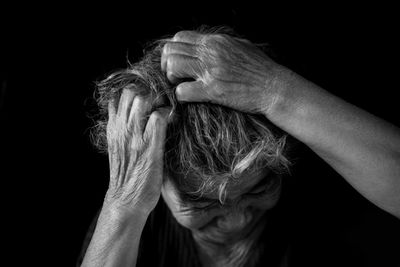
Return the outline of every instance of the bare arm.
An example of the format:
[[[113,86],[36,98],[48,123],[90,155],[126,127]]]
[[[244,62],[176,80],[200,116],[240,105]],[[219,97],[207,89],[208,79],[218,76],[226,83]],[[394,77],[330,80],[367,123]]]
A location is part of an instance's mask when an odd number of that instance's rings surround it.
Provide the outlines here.
[[[293,73],[289,71],[282,73],[286,77],[279,78],[282,82],[275,104],[271,106],[265,114],[272,122],[308,146],[331,166],[358,191],[369,200],[384,210],[400,218],[400,129],[389,123],[335,96]]]
[[[107,137],[110,168],[110,183],[96,227],[95,231],[84,258],[82,266],[135,266],[137,258],[141,234],[149,214],[155,207],[160,197],[163,172],[164,143],[166,131],[168,108],[163,108],[153,112],[146,121],[151,108],[151,102],[140,96],[135,96],[131,90],[124,89],[117,108],[113,102],[109,102],[109,119],[107,127]]]
[[[137,257],[141,234],[143,230],[148,215],[139,211],[133,212],[137,216],[128,217],[124,214],[112,208],[103,207],[98,220],[95,231],[85,256],[82,266],[135,266]]]
[[[330,165],[357,190],[369,200],[381,208],[400,218],[400,132],[398,128],[342,100],[273,61],[248,41],[223,35],[207,34],[200,34],[193,32],[178,32],[164,48],[162,59],[162,67],[171,81],[176,81],[180,78],[195,78],[194,82],[185,82],[178,85],[176,92],[179,101],[210,102],[227,106],[245,112],[264,114],[270,121],[308,146]]]

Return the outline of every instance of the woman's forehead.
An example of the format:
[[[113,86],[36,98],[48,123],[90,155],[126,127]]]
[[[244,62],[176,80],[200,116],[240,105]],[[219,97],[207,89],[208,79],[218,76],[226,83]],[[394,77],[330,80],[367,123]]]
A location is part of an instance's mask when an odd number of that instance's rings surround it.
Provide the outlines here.
[[[269,169],[263,169],[258,171],[250,172],[245,172],[240,176],[236,178],[232,178],[228,183],[226,187],[226,199],[235,199],[241,195],[250,191],[265,178],[269,175],[270,171]],[[180,184],[175,183],[176,189],[187,195],[192,195],[193,198],[200,197],[212,200],[219,200],[219,191],[218,189],[223,179],[221,179],[212,186],[217,190],[207,190],[204,192],[198,189],[201,185],[201,178],[198,178],[187,175],[183,183],[181,179],[171,179],[177,181],[181,180]]]
[[[229,199],[235,199],[244,194],[249,192],[263,180],[267,177],[270,171],[266,169],[251,173],[245,173],[239,177],[233,180],[227,184],[226,198]],[[218,191],[212,193],[209,197],[214,199],[218,199],[219,195]]]

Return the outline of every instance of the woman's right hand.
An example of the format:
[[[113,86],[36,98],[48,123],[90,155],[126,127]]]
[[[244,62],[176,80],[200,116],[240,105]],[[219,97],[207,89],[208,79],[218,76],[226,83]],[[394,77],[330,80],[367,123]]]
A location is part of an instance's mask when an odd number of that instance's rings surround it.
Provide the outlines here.
[[[117,108],[114,102],[109,102],[109,118],[107,128],[107,136],[110,171],[110,181],[104,205],[126,215],[135,215],[138,211],[148,214],[154,209],[160,197],[163,178],[163,166],[164,146],[167,124],[168,115],[170,112],[170,108],[160,108],[150,114],[151,108],[151,101],[142,96],[135,95],[135,93],[128,89],[124,89]]]

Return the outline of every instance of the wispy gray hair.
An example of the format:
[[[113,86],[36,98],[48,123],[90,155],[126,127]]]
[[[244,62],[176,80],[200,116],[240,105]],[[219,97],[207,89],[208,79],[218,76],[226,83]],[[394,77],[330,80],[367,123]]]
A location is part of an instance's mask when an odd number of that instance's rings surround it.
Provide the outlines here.
[[[287,172],[290,163],[286,155],[287,135],[272,124],[262,115],[244,113],[225,107],[209,103],[178,103],[175,97],[175,86],[169,83],[166,74],[162,72],[160,63],[162,49],[167,39],[162,39],[149,46],[141,60],[133,64],[129,63],[128,67],[113,73],[103,80],[97,83],[96,98],[100,112],[99,118],[92,132],[93,143],[102,151],[107,153],[106,127],[108,119],[108,103],[112,100],[117,104],[123,89],[133,90],[136,94],[148,97],[152,100],[154,110],[161,106],[172,106],[174,119],[168,126],[166,144],[165,143],[164,168],[167,175],[175,179],[176,184],[192,189],[192,193],[200,194],[218,191],[220,201],[224,202],[227,184],[239,178],[245,171],[250,172],[268,168],[272,171],[278,173]],[[206,32],[203,28],[202,33]]]

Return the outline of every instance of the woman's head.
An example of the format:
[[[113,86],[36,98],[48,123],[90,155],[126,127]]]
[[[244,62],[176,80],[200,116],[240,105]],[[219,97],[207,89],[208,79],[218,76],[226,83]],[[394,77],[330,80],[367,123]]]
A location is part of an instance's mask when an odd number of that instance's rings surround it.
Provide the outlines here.
[[[168,125],[164,159],[165,180],[162,192],[164,199],[179,222],[183,225],[193,230],[205,229],[206,225],[214,224],[217,228],[234,230],[248,224],[261,211],[271,208],[276,202],[279,196],[281,180],[281,174],[288,170],[289,162],[285,155],[286,147],[286,135],[270,123],[265,117],[255,114],[248,114],[210,103],[177,103],[174,93],[175,86],[169,83],[160,66],[161,52],[165,41],[161,40],[148,51],[140,61],[112,74],[98,84],[98,102],[101,114],[94,136],[96,145],[106,151],[106,126],[108,118],[107,107],[110,101],[117,103],[123,89],[133,90],[137,94],[149,98],[153,104],[153,110],[162,106],[173,106],[173,121]]]

